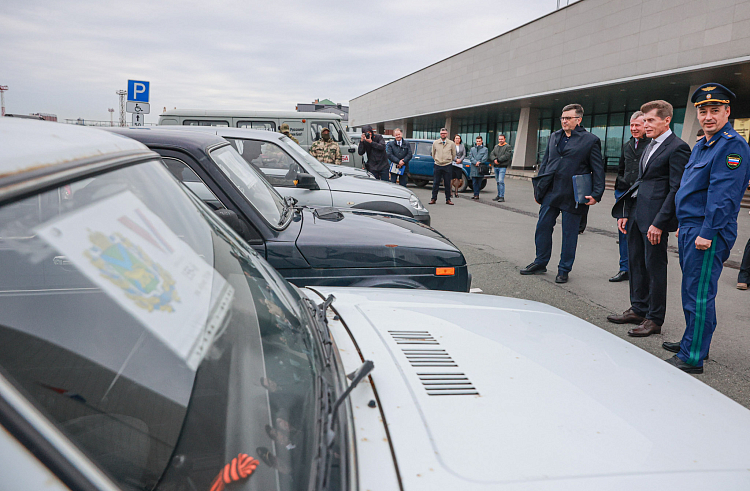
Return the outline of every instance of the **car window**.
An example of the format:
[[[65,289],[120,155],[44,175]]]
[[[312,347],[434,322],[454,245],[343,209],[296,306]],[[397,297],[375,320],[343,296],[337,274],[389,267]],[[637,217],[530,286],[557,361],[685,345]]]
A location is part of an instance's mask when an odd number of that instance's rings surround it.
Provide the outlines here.
[[[259,130],[272,131],[276,131],[276,126],[275,122],[271,121],[240,121],[237,123],[237,127],[242,128],[247,128]]]
[[[185,162],[173,157],[162,157],[162,161],[173,176],[184,185],[200,199],[214,210],[227,209],[210,189],[190,167]]]
[[[316,141],[321,138],[320,131],[324,128],[329,128],[331,137],[332,140],[341,143],[345,143],[342,133],[334,121],[310,121],[310,131],[311,141]]]
[[[298,173],[305,172],[303,168],[287,153],[278,145],[266,141],[225,137],[243,158],[247,162],[259,169],[273,186],[291,187],[295,186],[294,182]]]
[[[302,160],[315,170],[318,174],[327,179],[333,177],[334,174],[327,166],[316,159],[307,151],[286,136],[283,136],[279,139],[284,142],[291,149],[295,156]]]
[[[183,120],[183,125],[188,126],[207,126],[228,127],[229,125],[228,121],[206,120]]]
[[[254,460],[251,485],[260,489],[307,489],[316,452],[316,409],[320,351],[311,333],[311,319],[298,294],[198,200],[181,190],[159,160],[113,170],[0,207],[0,237],[31,237],[2,241],[0,254],[0,369],[61,431],[126,490],[208,490],[232,458],[243,454]]]
[[[424,142],[417,142],[417,154],[422,155],[431,156],[432,143]]]
[[[410,147],[413,155],[417,154],[416,149],[416,142],[409,142]]]
[[[282,219],[286,205],[282,197],[263,176],[260,172],[246,162],[233,146],[227,145],[211,151],[210,156],[222,172],[257,210],[272,227],[278,227],[282,225]]]

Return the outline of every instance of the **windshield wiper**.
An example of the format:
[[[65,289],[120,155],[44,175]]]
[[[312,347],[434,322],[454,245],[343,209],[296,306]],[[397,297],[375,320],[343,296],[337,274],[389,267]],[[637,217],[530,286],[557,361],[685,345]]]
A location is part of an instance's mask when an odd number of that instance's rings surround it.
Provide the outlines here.
[[[363,378],[367,376],[374,368],[374,363],[370,360],[366,360],[358,369],[347,376],[351,381],[348,387],[338,398],[331,407],[328,418],[328,446],[332,445],[335,434],[334,426],[339,407]]]
[[[312,313],[315,320],[316,328],[319,334],[326,362],[326,366],[330,366],[330,361],[332,354],[332,341],[326,315],[326,311],[336,298],[331,293],[321,304],[317,305],[311,300],[309,298],[305,297],[306,304]]]

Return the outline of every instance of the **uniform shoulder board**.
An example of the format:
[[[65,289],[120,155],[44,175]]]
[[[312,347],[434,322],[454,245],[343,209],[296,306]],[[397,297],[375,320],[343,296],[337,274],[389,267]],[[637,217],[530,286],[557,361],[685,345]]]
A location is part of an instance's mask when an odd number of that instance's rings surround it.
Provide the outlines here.
[[[729,139],[734,138],[734,135],[731,134],[725,131],[724,130],[723,134],[725,138]]]

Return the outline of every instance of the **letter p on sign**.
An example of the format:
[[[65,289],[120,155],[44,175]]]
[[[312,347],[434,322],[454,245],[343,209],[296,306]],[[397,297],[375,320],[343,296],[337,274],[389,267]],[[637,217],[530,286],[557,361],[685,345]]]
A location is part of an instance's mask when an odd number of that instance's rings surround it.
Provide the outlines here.
[[[149,82],[147,81],[128,80],[128,89],[127,100],[135,102],[149,102]]]

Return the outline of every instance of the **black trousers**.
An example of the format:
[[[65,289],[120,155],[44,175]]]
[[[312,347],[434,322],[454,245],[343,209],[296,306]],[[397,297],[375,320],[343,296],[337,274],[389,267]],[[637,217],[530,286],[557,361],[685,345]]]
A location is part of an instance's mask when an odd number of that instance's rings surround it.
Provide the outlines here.
[[[750,283],[750,238],[746,244],[741,264],[740,271],[738,275],[738,283]]]
[[[446,200],[450,200],[451,194],[450,182],[453,175],[453,166],[449,164],[444,166],[434,165],[433,176],[432,199],[436,201],[441,180],[443,184],[445,192]]]
[[[652,245],[647,238],[647,232],[650,225],[642,226],[634,219],[629,219],[627,225],[627,235],[631,308],[639,315],[651,320],[659,326],[663,324],[666,310],[667,292],[667,246],[668,232],[663,231],[659,245]]]

